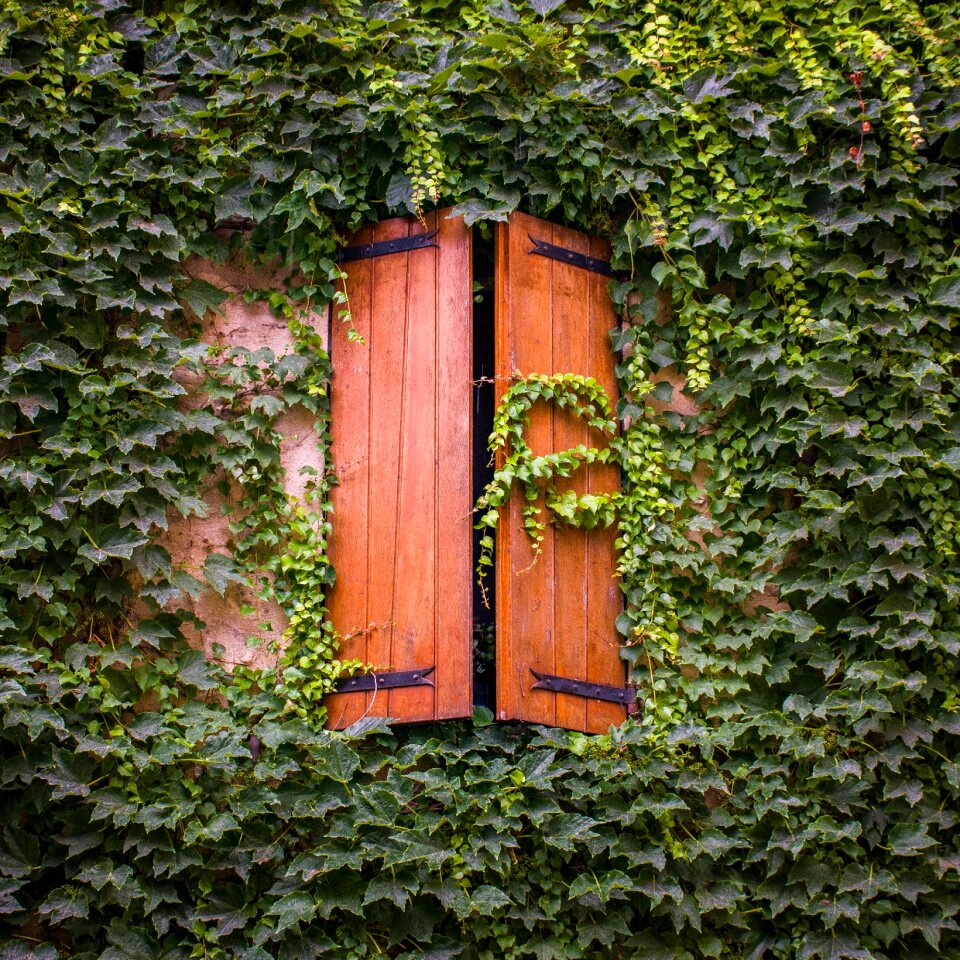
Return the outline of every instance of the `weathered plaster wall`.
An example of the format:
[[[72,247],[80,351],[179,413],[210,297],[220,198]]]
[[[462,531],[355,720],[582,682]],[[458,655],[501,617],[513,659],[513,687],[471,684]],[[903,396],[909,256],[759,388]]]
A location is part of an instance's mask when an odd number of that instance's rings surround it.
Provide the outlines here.
[[[287,274],[233,262],[218,264],[195,260],[186,265],[189,276],[206,281],[232,294],[218,312],[210,311],[201,319],[201,339],[212,344],[240,347],[253,350],[266,347],[279,356],[291,349],[292,339],[284,319],[276,317],[264,302],[245,303],[242,298],[244,291],[277,288],[283,284]],[[280,639],[287,620],[276,604],[257,599],[255,591],[231,583],[223,597],[210,589],[195,601],[187,601],[189,608],[207,624],[203,631],[194,631],[190,639],[211,654],[215,644],[223,647],[222,661],[229,667],[238,664],[266,667],[272,660],[265,643],[251,649],[246,638],[257,635],[267,641]],[[169,528],[162,540],[174,559],[196,575],[209,552],[229,553],[230,499],[216,490],[219,477],[212,477],[203,494],[209,505],[206,517],[171,517]],[[300,474],[302,467],[324,468],[312,413],[297,407],[281,416],[278,426],[284,437],[281,447],[281,460],[286,474],[285,487],[290,496],[302,499],[308,478]],[[188,404],[205,404],[196,381],[184,375]],[[308,318],[327,343],[327,310]],[[254,613],[241,614],[243,606],[253,607]]]

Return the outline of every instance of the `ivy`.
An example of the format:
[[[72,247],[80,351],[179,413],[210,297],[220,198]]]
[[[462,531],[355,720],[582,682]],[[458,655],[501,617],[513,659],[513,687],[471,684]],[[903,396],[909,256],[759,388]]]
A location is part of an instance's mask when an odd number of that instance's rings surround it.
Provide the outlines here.
[[[428,957],[949,958],[960,950],[958,926],[958,465],[958,61],[956,5],[903,0],[825,5],[541,0],[203,4],[190,0],[8,0],[0,10],[0,326],[0,711],[0,957]],[[612,239],[620,406],[610,411],[585,383],[515,385],[517,410],[501,421],[504,463],[521,451],[524,413],[556,389],[593,418],[625,425],[596,452],[619,463],[624,485],[615,516],[624,612],[617,625],[646,707],[640,718],[600,738],[476,722],[392,731],[371,720],[340,736],[322,732],[322,694],[341,670],[322,599],[334,576],[326,551],[335,463],[316,477],[306,499],[290,501],[279,469],[277,417],[296,404],[310,409],[327,444],[327,389],[337,376],[305,316],[327,304],[352,329],[335,255],[345,236],[364,221],[450,204],[479,230],[520,208]],[[201,344],[191,322],[224,294],[191,278],[190,259],[242,255],[292,271],[285,290],[262,292],[291,323],[295,348],[283,357]],[[185,598],[241,579],[277,600],[290,616],[281,657],[272,671],[225,670],[185,643]],[[233,548],[192,569],[174,561],[158,539],[173,517],[204,513],[209,478],[231,484]],[[537,480],[531,455],[517,458],[523,489],[540,492],[586,456],[557,454]],[[553,511],[587,519],[583,505],[552,498]],[[207,390],[204,404],[183,401],[190,378]]]
[[[525,502],[521,512],[521,527],[534,545],[534,563],[540,554],[545,532],[540,499],[552,516],[565,523],[585,529],[610,526],[615,521],[616,495],[577,493],[570,490],[558,492],[556,478],[568,478],[583,465],[610,462],[614,447],[600,449],[582,444],[567,450],[535,456],[524,438],[524,432],[529,427],[531,407],[538,401],[556,404],[559,408],[568,408],[573,416],[583,418],[588,427],[602,434],[612,434],[616,428],[610,401],[602,387],[594,379],[574,374],[533,374],[516,381],[505,393],[496,411],[488,446],[491,455],[502,460],[477,502],[475,510],[481,515],[475,527],[485,533],[480,541],[478,572],[482,584],[484,575],[493,564],[494,535],[500,520],[500,511],[508,502],[515,484],[522,492]]]

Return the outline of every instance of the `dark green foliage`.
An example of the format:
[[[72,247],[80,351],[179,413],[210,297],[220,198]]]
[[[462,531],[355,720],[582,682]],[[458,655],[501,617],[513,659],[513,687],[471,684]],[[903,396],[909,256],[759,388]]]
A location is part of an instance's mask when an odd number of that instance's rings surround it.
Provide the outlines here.
[[[957,210],[958,45],[954,4],[885,0],[879,4],[554,2],[164,2],[0,3],[0,284],[4,343],[0,382],[0,824],[0,958],[529,957],[951,958],[960,955],[958,480],[960,465]],[[337,670],[322,594],[334,575],[325,555],[328,476],[305,505],[286,501],[277,452],[276,417],[290,404],[305,404],[325,423],[328,362],[298,311],[334,299],[338,238],[363,221],[435,203],[453,205],[479,228],[518,207],[612,237],[616,266],[633,277],[611,287],[631,326],[615,332],[627,429],[618,447],[626,492],[618,510],[625,611],[618,625],[647,707],[638,721],[604,738],[481,724],[388,732],[372,724],[342,737],[316,732],[316,700]],[[271,573],[276,597],[299,616],[288,634],[294,654],[275,675],[227,675],[183,644],[178,597]],[[286,292],[263,292],[292,322],[297,344],[291,355],[211,353],[190,337],[194,312],[216,308],[223,294],[183,269],[188,256],[225,257],[231,249],[299,268]],[[202,511],[201,484],[214,475],[241,488],[234,561],[214,556],[200,569],[180,570],[153,540],[172,514]],[[671,391],[647,377],[673,364],[686,379],[686,413],[658,412]],[[204,407],[179,406],[185,377],[208,379]]]

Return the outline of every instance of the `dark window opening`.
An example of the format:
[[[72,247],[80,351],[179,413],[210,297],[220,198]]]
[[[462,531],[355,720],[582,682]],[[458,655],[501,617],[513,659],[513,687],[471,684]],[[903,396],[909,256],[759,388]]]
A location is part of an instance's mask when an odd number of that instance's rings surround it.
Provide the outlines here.
[[[472,438],[473,498],[474,504],[495,472],[487,444],[495,416],[494,248],[492,238],[485,238],[475,229],[473,240],[473,434]],[[495,711],[495,578],[491,572],[486,576],[482,590],[475,576],[473,590],[473,691],[475,704]],[[473,566],[475,570],[479,558],[481,531],[473,530]]]

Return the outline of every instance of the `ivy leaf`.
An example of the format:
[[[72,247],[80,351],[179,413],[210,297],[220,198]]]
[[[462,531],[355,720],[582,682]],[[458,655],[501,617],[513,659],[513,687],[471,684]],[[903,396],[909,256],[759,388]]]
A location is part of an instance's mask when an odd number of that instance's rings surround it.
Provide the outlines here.
[[[58,960],[60,953],[52,944],[34,943],[19,939],[12,939],[0,948],[0,960]]]
[[[89,916],[91,896],[90,891],[84,888],[68,887],[61,887],[52,892],[40,906],[37,911],[51,922],[58,924],[73,918],[84,918]]]
[[[17,879],[29,876],[39,862],[40,854],[39,842],[35,836],[13,826],[6,826],[3,832],[3,842],[0,846],[0,869],[4,876]]]
[[[308,923],[316,914],[317,906],[315,898],[307,893],[295,892],[282,897],[269,906],[265,913],[269,916],[274,916],[278,918],[276,928],[278,932],[300,923]]]
[[[180,657],[177,674],[177,678],[181,683],[195,687],[199,690],[210,690],[216,688],[219,683],[219,677],[215,666],[208,661],[202,652],[191,650]]]
[[[952,307],[960,307],[960,275],[937,279],[930,287],[929,298],[931,303]]]
[[[208,310],[218,311],[218,308],[230,297],[227,292],[202,279],[194,279],[180,289],[179,294],[181,298],[197,317],[203,318]]]
[[[143,931],[131,927],[121,921],[113,921],[107,932],[107,940],[112,946],[100,954],[99,960],[157,960],[160,956],[160,948],[156,941],[149,937]]]
[[[402,873],[396,876],[385,873],[369,882],[362,904],[367,905],[382,900],[389,900],[399,908],[403,909],[409,900],[412,893],[416,892],[418,884],[415,880]]]
[[[95,528],[93,532],[96,536],[94,542],[81,545],[78,551],[79,555],[87,558],[97,564],[102,564],[111,559],[130,559],[135,549],[148,543],[151,538],[131,528],[121,529],[114,526],[101,529]]]
[[[899,856],[912,856],[927,848],[936,844],[936,840],[928,835],[926,824],[902,823],[892,827],[887,836],[887,842],[893,853]]]
[[[872,960],[873,954],[868,950],[860,945],[856,939],[849,934],[829,931],[825,932],[810,932],[804,936],[797,954],[799,960],[812,960],[816,958],[823,960]]]
[[[360,759],[356,752],[347,747],[339,738],[333,738],[324,745],[318,757],[318,766],[323,775],[337,782],[345,784],[350,782],[353,775],[360,766]]]
[[[513,902],[507,894],[498,888],[488,884],[484,884],[472,891],[469,896],[472,912],[478,912],[482,916],[494,916],[495,912],[509,905]]]
[[[19,409],[22,415],[32,422],[41,410],[47,410],[55,412],[60,408],[57,400],[50,391],[44,388],[34,388],[28,392],[9,394],[4,398],[15,404]]]
[[[58,800],[69,796],[84,797],[91,791],[87,782],[91,772],[91,766],[83,757],[72,756],[56,748],[52,752],[53,766],[38,772],[38,778],[53,787],[52,798]]]
[[[456,205],[451,212],[450,217],[462,216],[466,225],[471,226],[476,222],[488,220],[493,221],[506,222],[515,205],[505,202],[498,202],[494,200],[469,199]]]
[[[386,200],[388,207],[395,209],[404,208],[412,212],[414,211],[412,182],[409,176],[403,172],[399,172],[392,177],[387,187]]]
[[[821,361],[811,365],[812,373],[811,384],[816,387],[825,390],[833,396],[841,397],[849,393],[853,386],[851,371],[849,365],[830,361]]]
[[[699,104],[709,98],[722,98],[730,95],[734,92],[727,84],[734,74],[728,74],[721,81],[713,69],[707,67],[698,71],[682,83],[682,89],[687,98],[695,104]]]
[[[107,859],[102,859],[86,865],[77,873],[77,879],[82,882],[90,884],[98,892],[108,885],[119,890],[131,881],[134,872],[132,867],[127,864],[116,864]]]
[[[553,818],[544,832],[545,843],[563,850],[571,851],[575,849],[575,842],[581,843],[595,836],[591,828],[598,826],[597,822],[588,817],[574,814],[569,814]]]
[[[528,0],[529,5],[541,16],[545,16],[562,5],[566,0]]]
[[[716,242],[725,250],[729,248],[733,240],[734,236],[732,225],[727,221],[722,220],[714,214],[704,213],[694,218],[690,224],[690,231],[693,245],[697,246]]]
[[[230,583],[238,583],[247,587],[251,586],[250,580],[242,571],[238,564],[231,558],[219,553],[211,553],[206,558],[203,566],[204,576],[206,580],[220,596],[223,596]]]

